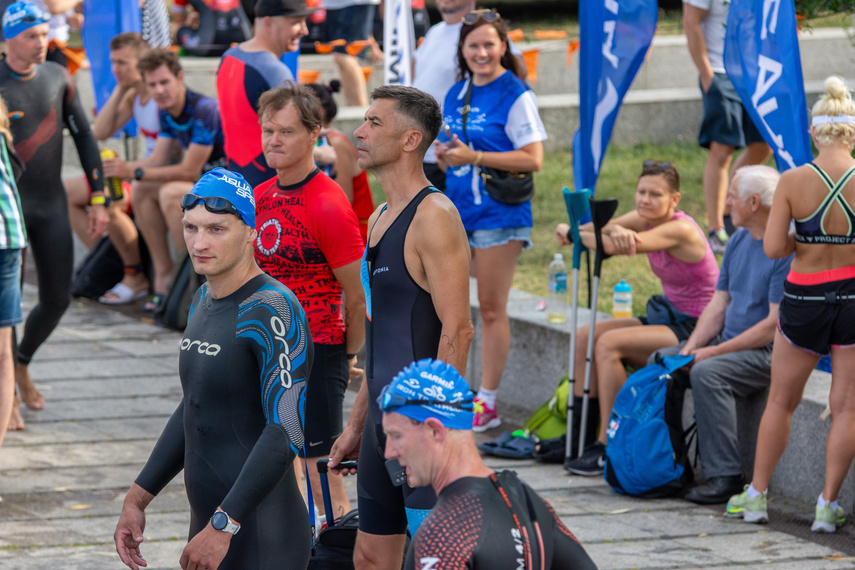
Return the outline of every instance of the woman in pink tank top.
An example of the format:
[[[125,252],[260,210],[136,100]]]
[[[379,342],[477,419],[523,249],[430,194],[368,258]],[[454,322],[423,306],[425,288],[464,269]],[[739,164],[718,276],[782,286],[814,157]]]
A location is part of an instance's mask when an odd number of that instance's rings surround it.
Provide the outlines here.
[[[679,175],[672,163],[646,160],[638,180],[635,201],[636,209],[609,222],[602,230],[605,253],[612,255],[631,255],[646,253],[654,274],[661,280],[664,294],[651,299],[648,305],[649,314],[643,317],[612,319],[596,322],[594,356],[591,371],[591,397],[598,400],[600,417],[603,421],[597,442],[592,441],[581,457],[568,462],[565,466],[571,473],[583,475],[600,475],[602,471],[607,439],[605,427],[617,394],[627,379],[625,365],[643,367],[652,353],[658,349],[674,345],[688,338],[703,309],[713,296],[718,276],[718,264],[702,230],[691,217],[676,208],[681,198]],[[585,356],[587,351],[588,325],[584,325],[576,336],[576,379],[584,378]],[[594,249],[596,244],[592,224],[580,227],[581,239],[586,247]],[[568,244],[569,226],[560,223],[555,232],[561,244]],[[581,400],[584,385],[577,381],[574,395]],[[598,408],[595,399],[591,408]]]

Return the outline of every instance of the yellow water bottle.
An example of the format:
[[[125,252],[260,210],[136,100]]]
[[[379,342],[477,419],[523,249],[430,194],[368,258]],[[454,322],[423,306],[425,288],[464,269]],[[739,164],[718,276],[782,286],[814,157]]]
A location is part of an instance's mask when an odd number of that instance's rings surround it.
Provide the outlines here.
[[[108,193],[112,201],[122,200],[123,196],[122,180],[113,176],[109,178],[105,178],[104,183],[105,189]],[[116,158],[116,154],[112,149],[106,148],[101,150],[100,155],[102,160]]]
[[[632,318],[632,290],[630,285],[625,282],[625,280],[621,280],[614,288],[613,295],[613,299],[612,314],[613,318]]]

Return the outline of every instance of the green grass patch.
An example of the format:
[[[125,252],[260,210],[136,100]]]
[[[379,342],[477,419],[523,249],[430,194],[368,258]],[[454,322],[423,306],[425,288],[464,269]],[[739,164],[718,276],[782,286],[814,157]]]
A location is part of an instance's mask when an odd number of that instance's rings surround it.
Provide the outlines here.
[[[665,145],[644,144],[628,147],[611,145],[604,161],[597,188],[597,197],[614,197],[619,200],[618,215],[633,209],[636,184],[643,160],[651,158],[668,161],[676,165],[681,178],[681,197],[680,207],[703,226],[704,212],[702,188],[702,174],[707,154],[693,139]],[[572,153],[568,151],[546,153],[542,170],[535,175],[536,194],[533,203],[533,247],[521,255],[514,278],[513,287],[542,296],[547,294],[547,267],[556,252],[563,253],[569,267],[572,254],[572,247],[560,247],[554,235],[554,228],[560,222],[568,222],[562,191],[564,187],[573,188]],[[629,257],[617,256],[604,261],[601,273],[598,309],[610,313],[612,288],[624,278],[633,288],[634,314],[644,314],[647,298],[662,292],[660,283],[651,271],[645,254]],[[587,306],[587,280],[584,260],[580,274],[580,303]],[[384,202],[383,193],[371,176],[375,204]],[[593,266],[593,251],[590,259]]]

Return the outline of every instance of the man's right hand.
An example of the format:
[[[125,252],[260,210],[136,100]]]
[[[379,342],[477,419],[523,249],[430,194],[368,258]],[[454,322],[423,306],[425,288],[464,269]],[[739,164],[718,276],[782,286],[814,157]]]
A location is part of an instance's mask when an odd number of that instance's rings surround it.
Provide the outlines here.
[[[334,474],[349,475],[358,473],[356,469],[336,469],[334,466],[339,464],[342,460],[358,460],[362,434],[353,429],[348,425],[336,441],[331,449],[328,467]]]
[[[702,90],[705,94],[708,93],[712,85],[714,79],[714,75],[715,74],[711,73],[707,76],[701,75],[700,78],[701,86]]]
[[[147,563],[140,552],[140,546],[144,539],[145,517],[144,511],[131,502],[125,501],[114,535],[116,550],[124,564],[133,570],[139,570],[139,567],[146,567]]]

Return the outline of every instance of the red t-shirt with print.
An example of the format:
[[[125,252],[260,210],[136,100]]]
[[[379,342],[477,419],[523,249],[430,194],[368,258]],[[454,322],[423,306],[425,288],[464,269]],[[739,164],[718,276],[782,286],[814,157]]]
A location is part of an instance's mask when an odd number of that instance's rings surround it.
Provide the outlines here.
[[[313,341],[320,344],[337,344],[345,342],[345,324],[342,312],[342,289],[332,270],[361,259],[364,248],[357,218],[343,190],[328,176],[316,169],[303,182],[282,188],[276,178],[255,187],[257,238],[255,244],[255,257],[261,269],[291,289],[300,302],[307,316]]]

